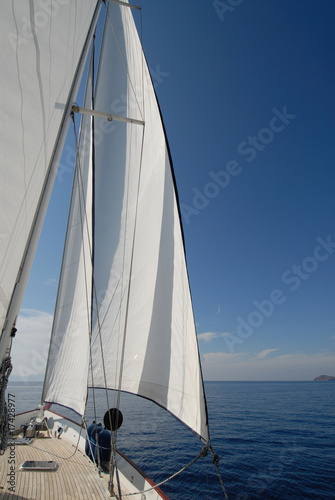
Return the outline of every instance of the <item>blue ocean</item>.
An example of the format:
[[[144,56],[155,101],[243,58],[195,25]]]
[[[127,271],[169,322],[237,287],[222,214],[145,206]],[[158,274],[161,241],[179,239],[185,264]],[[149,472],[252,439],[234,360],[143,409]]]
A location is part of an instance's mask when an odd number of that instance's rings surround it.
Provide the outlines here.
[[[205,382],[205,388],[208,402],[210,431],[213,448],[220,457],[219,466],[229,499],[335,499],[335,382]],[[118,432],[118,448],[122,450],[158,483],[190,462],[202,448],[198,438],[166,412],[145,400],[125,394],[121,396],[120,407],[125,421]],[[173,500],[210,499],[224,498],[215,469],[209,456],[201,458],[186,471],[161,488]],[[38,406],[42,387],[40,383],[17,383],[11,382],[8,391],[15,396],[16,413]],[[102,420],[105,409],[105,391],[95,391],[95,403],[98,416]],[[94,418],[93,401],[91,393],[86,416],[88,423]],[[114,406],[114,395],[109,391],[109,406]]]

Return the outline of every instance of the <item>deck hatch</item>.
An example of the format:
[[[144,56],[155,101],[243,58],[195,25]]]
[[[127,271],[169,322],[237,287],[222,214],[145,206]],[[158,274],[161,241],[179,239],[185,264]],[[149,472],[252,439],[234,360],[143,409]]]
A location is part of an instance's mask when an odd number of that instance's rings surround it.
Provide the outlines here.
[[[20,468],[20,470],[33,471],[56,471],[58,468],[58,463],[54,461],[30,461],[28,460],[24,462]]]

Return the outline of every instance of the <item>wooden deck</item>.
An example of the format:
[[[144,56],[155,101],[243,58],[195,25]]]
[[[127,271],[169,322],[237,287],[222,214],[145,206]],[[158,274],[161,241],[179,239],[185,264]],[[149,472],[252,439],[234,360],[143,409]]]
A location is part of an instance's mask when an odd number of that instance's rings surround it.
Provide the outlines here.
[[[0,499],[9,500],[45,500],[49,499],[56,500],[72,500],[79,499],[88,500],[110,498],[108,491],[108,475],[104,473],[100,479],[94,465],[80,450],[75,451],[75,446],[64,438],[59,439],[44,436],[33,440],[32,445],[17,445],[9,447],[4,455],[0,457]],[[44,471],[23,471],[19,468],[25,460],[41,460],[48,461],[52,460],[58,462],[58,470],[54,472]],[[66,458],[71,456],[71,460]]]

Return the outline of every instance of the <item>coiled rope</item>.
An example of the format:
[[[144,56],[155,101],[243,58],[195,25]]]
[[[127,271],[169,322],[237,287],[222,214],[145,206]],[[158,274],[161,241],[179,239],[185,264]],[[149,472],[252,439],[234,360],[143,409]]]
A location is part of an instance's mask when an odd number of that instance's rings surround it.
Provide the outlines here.
[[[12,370],[11,358],[7,356],[4,360],[0,370],[1,374],[0,387],[0,455],[3,455],[7,447],[8,439],[8,416],[7,405],[5,397],[9,377]]]

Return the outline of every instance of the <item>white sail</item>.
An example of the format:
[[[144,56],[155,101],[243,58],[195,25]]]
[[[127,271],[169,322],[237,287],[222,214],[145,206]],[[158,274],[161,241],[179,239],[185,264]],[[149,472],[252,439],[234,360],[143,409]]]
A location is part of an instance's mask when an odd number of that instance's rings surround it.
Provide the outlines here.
[[[1,47],[1,87],[0,106],[1,112],[0,131],[3,147],[1,152],[0,213],[0,331],[5,325],[10,331],[19,309],[56,171],[52,164],[59,160],[58,151],[65,137],[62,133],[62,126],[69,115],[65,108],[71,96],[76,90],[81,68],[80,62],[98,1],[80,0],[45,2],[38,0],[17,2],[2,2],[0,19]],[[1,360],[8,346],[8,333],[2,335],[0,344]],[[9,305],[14,310],[8,315]]]
[[[144,125],[131,123],[109,122],[102,118],[95,118],[95,170],[94,276],[93,309],[92,358],[93,381],[96,387],[107,387],[135,393],[154,401],[168,410],[207,441],[208,437],[206,406],[185,259],[180,221],[168,149],[153,87],[130,9],[110,4],[104,31],[95,96],[95,109],[107,113],[118,113],[127,118],[144,120]],[[71,394],[78,400],[77,382],[68,374],[73,361],[68,357],[56,358],[58,345],[55,341],[51,355],[53,385],[58,391],[57,402],[71,406],[78,411],[78,405],[68,403]],[[68,294],[61,288],[59,302],[67,302]],[[46,400],[53,401],[52,390],[47,388]],[[72,324],[68,332],[80,330],[80,326]],[[72,307],[76,306],[76,292],[72,292],[74,297]],[[79,354],[87,361],[81,349]]]

